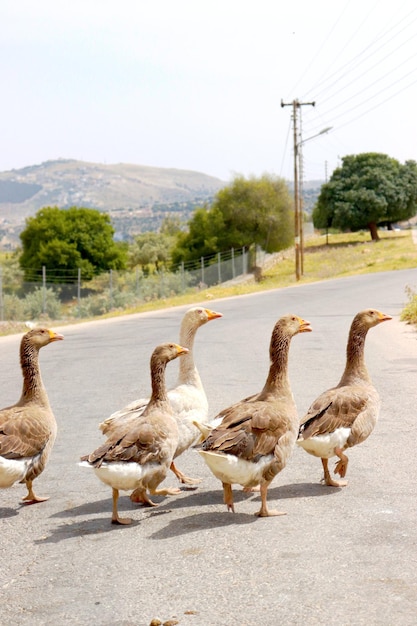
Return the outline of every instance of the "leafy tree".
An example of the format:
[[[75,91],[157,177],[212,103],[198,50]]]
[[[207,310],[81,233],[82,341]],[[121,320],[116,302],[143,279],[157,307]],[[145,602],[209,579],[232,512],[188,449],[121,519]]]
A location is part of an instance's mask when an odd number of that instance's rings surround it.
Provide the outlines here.
[[[217,247],[218,241],[218,234],[224,227],[224,223],[217,209],[199,208],[195,210],[193,217],[188,223],[188,232],[182,232],[178,234],[176,244],[172,251],[172,262],[174,267],[183,261],[191,261],[200,259],[203,256],[209,256],[218,251],[222,251]],[[219,228],[217,232],[215,228],[216,222]]]
[[[179,234],[172,255],[173,264],[183,261],[197,260],[202,256],[208,256],[228,249],[246,247],[257,244],[270,253],[289,246],[293,236],[292,200],[285,180],[267,175],[258,178],[254,177],[247,179],[241,176],[236,177],[229,186],[224,187],[216,194],[212,206],[197,209],[188,224],[188,232]]]
[[[10,294],[18,292],[21,286],[23,275],[23,271],[20,269],[18,252],[16,250],[10,254],[6,253],[2,260],[1,266],[2,276],[2,284],[3,292]]]
[[[27,281],[33,274],[33,270],[37,271],[43,266],[53,272],[77,271],[80,267],[84,279],[89,279],[103,271],[111,269],[124,269],[126,258],[126,246],[113,240],[114,230],[111,224],[109,216],[94,209],[73,207],[66,209],[60,209],[56,207],[47,207],[38,211],[35,216],[26,219],[26,227],[20,235],[22,243],[22,253],[19,260],[20,265],[24,270]]]
[[[129,249],[129,268],[140,266],[145,274],[149,274],[153,267],[157,272],[162,267],[166,266],[170,256],[171,241],[171,237],[160,233],[150,232],[145,232],[136,236],[134,242]]]
[[[363,153],[358,155],[350,155],[343,158],[341,167],[335,170],[329,182],[323,185],[313,213],[313,222],[315,227],[320,228],[334,227],[339,229],[356,231],[368,227],[373,240],[379,240],[377,226],[408,219],[417,212],[417,165],[415,161],[407,161],[403,166],[396,160],[380,153]]]
[[[147,275],[154,270],[158,271],[162,268],[166,268],[170,259],[171,251],[177,236],[181,231],[180,217],[168,215],[163,220],[160,227],[159,232],[145,232],[140,234],[135,237],[133,243],[129,246],[128,257],[128,265],[130,269],[140,267],[143,273]]]
[[[175,237],[181,230],[181,222],[179,216],[173,215],[167,215],[163,220],[160,227],[159,232],[164,235],[171,237]]]

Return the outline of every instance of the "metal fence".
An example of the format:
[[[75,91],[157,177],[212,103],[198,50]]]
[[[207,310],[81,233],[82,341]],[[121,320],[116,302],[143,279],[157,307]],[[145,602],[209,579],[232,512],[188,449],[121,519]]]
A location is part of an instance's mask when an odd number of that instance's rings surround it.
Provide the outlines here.
[[[83,280],[82,271],[64,272],[49,271],[47,267],[43,267],[34,273],[34,281],[25,281],[0,266],[0,321],[21,321],[31,319],[80,319],[104,314],[113,310],[126,310],[152,300],[162,299],[184,293],[203,289],[229,281],[246,274],[257,265],[261,265],[267,255],[258,248],[253,247],[250,251],[246,248],[219,253],[208,257],[202,257],[198,263],[182,263],[173,272],[162,271],[147,273],[140,269],[129,271],[118,271],[110,270],[91,280]]]

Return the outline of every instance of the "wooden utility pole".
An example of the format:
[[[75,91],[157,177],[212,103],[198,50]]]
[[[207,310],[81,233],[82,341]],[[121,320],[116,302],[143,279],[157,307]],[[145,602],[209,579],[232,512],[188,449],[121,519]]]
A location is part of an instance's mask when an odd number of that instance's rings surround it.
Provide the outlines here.
[[[293,122],[294,165],[294,233],[295,255],[295,268],[296,280],[298,281],[302,273],[301,267],[302,267],[303,252],[301,243],[302,225],[302,216],[300,208],[300,192],[299,169],[299,151],[302,141],[298,139],[298,130],[297,126],[298,110],[302,106],[310,105],[315,107],[315,102],[301,102],[296,99],[289,103],[284,103],[281,99],[281,107],[292,106],[293,110],[292,116]]]

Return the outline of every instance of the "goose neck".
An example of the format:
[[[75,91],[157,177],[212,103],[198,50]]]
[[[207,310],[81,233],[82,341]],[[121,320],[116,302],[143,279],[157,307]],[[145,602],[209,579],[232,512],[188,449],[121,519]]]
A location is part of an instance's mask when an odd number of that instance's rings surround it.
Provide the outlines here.
[[[45,404],[49,404],[45,388],[42,381],[39,364],[39,350],[24,339],[21,344],[20,357],[21,366],[23,377],[23,385],[21,401],[25,402],[36,401],[41,402]]]

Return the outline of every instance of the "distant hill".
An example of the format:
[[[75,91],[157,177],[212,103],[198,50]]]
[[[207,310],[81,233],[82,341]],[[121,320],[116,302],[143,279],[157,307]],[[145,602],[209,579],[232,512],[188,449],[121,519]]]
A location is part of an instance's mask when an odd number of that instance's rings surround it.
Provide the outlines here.
[[[19,234],[24,228],[26,218],[33,215],[41,208],[48,206],[67,208],[74,206],[94,208],[110,214],[116,233],[116,239],[128,240],[140,232],[157,230],[167,214],[178,216],[183,221],[189,220],[195,208],[211,202],[218,190],[228,183],[200,172],[129,164],[99,164],[73,160],[59,159],[10,171],[0,172],[0,249],[13,248],[20,244]],[[304,182],[304,210],[309,213],[317,197],[322,181]]]
[[[127,238],[143,230],[156,230],[166,213],[174,213],[188,219],[195,207],[211,201],[217,191],[226,185],[224,181],[205,174],[193,171],[128,164],[98,164],[73,160],[59,159],[15,170],[0,172],[0,243],[2,237],[18,243],[18,235],[24,227],[25,218],[34,215],[41,207],[52,206],[67,208],[74,206],[90,207],[110,213],[119,238]]]
[[[302,185],[303,201],[303,210],[307,215],[311,215],[313,209],[321,190],[321,186],[326,182],[323,180],[312,180],[308,181],[303,181]],[[291,181],[287,184],[292,195],[294,192],[294,188],[293,181]]]

